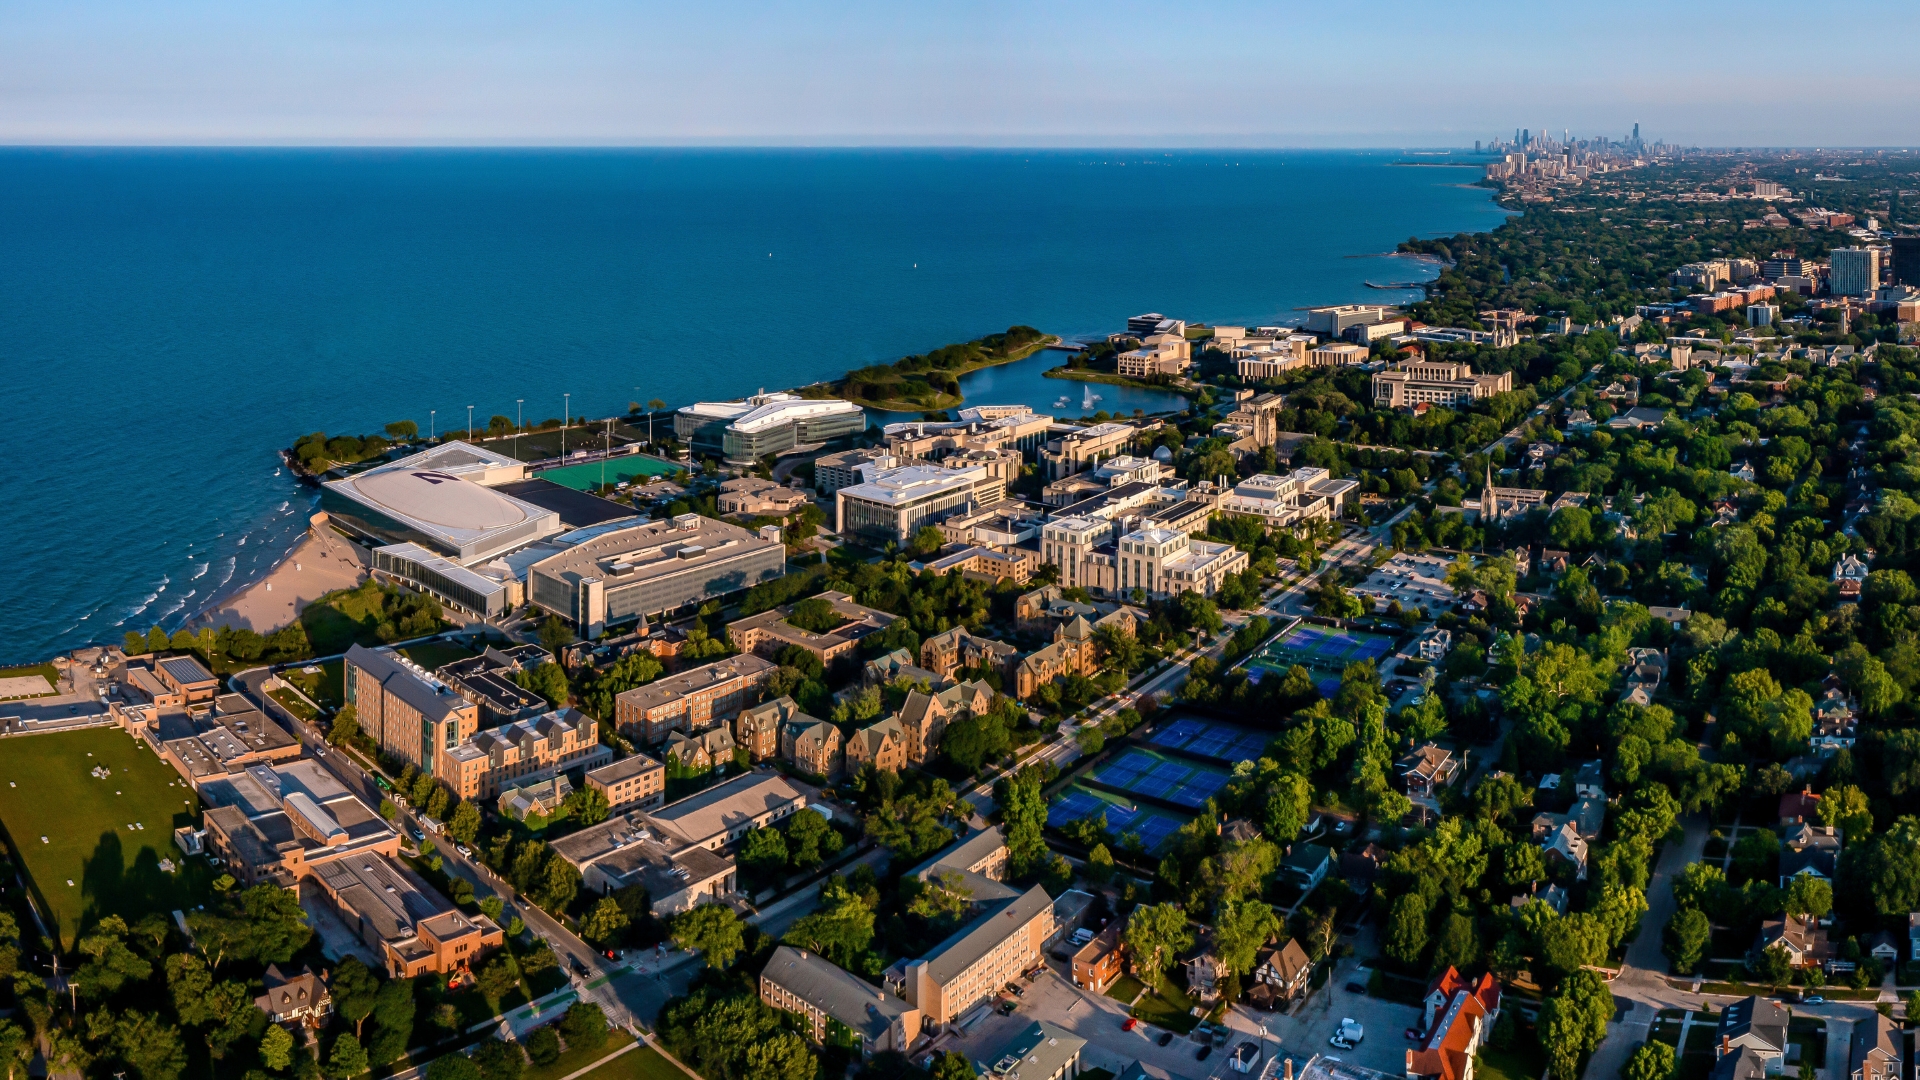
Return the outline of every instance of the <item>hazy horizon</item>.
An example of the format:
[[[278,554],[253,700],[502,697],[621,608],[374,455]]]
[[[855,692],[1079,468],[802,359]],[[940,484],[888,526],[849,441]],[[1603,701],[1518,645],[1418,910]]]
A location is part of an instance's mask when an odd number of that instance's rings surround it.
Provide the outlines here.
[[[384,7],[296,0],[276,6],[197,0],[161,7],[114,0],[82,6],[23,0],[5,5],[8,33],[0,38],[0,144],[16,146],[899,147],[1006,149],[1465,149],[1523,128],[1621,139],[1638,122],[1645,139],[1698,147],[1883,149],[1920,143],[1899,102],[1920,98],[1920,78],[1888,57],[1841,61],[1866,43],[1908,40],[1920,26],[1920,12],[1886,3],[1856,5],[1842,21],[1772,0],[1749,4],[1731,21],[1712,11],[1638,1],[1560,9],[1501,0],[1471,6],[1384,2],[1345,4],[974,3],[910,7],[861,0],[683,6],[581,0],[532,10],[491,0]],[[1787,72],[1803,73],[1810,92],[1783,99],[1763,89]]]

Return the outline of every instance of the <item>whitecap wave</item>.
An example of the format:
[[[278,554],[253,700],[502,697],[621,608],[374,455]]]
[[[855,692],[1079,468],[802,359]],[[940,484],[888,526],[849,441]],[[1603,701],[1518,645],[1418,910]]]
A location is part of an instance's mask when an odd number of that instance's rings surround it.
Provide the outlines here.
[[[201,564],[189,580],[197,580],[208,573],[211,566],[211,562]]]
[[[285,511],[290,507],[290,501],[283,501],[278,510]]]
[[[237,542],[237,546],[243,546],[246,544],[247,536],[242,536]]]

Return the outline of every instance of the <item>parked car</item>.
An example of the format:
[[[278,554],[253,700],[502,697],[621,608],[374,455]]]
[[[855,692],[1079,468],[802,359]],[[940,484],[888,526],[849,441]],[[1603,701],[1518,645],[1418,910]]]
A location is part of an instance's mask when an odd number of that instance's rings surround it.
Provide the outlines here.
[[[1368,992],[1366,985],[1358,982],[1350,982],[1345,987],[1346,991],[1351,993],[1364,994]]]
[[[1195,1060],[1200,1061],[1206,1061],[1211,1055],[1213,1048],[1211,1045],[1204,1045],[1197,1051]]]
[[[1822,995],[1815,995],[1810,997],[1805,998],[1803,1003],[1813,1005],[1824,1004],[1826,1000]]]
[[[1341,1019],[1338,1034],[1351,1043],[1358,1044],[1364,1038],[1364,1027],[1353,1018],[1347,1017]]]
[[[1163,1032],[1159,1037],[1157,1041],[1157,1045],[1164,1047],[1170,1044],[1173,1038],[1173,1032]]]
[[[1350,1050],[1354,1048],[1354,1044],[1346,1040],[1340,1035],[1336,1033],[1329,1040],[1329,1045],[1342,1050]]]
[[[1140,1019],[1131,1017],[1123,1023],[1123,1031],[1131,1032],[1136,1029],[1140,1024]]]

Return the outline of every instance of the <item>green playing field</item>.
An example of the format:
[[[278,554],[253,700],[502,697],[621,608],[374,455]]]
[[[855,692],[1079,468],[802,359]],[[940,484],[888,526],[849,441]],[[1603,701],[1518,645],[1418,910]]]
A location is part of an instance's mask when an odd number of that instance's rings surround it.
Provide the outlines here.
[[[197,903],[205,896],[211,872],[201,859],[185,859],[171,841],[174,827],[194,823],[198,803],[193,791],[166,762],[122,729],[102,727],[73,732],[8,737],[0,742],[0,819],[37,892],[58,922],[63,945],[71,945],[81,928],[107,913],[134,919],[150,911],[168,911]],[[168,874],[158,864],[170,858],[177,870]],[[96,767],[109,771],[103,778],[91,774]]]

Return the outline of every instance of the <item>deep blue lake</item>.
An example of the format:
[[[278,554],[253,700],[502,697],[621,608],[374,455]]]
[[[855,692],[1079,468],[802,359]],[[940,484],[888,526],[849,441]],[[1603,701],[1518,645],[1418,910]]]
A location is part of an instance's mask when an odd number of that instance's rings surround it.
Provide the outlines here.
[[[1023,323],[1068,337],[1103,335],[1149,309],[1192,321],[1266,323],[1296,319],[1298,306],[1394,297],[1361,284],[1421,276],[1413,264],[1375,257],[1406,237],[1490,228],[1504,217],[1468,169],[1399,167],[1392,152],[878,151],[40,150],[0,150],[0,399],[9,414],[0,445],[0,661],[28,660],[155,623],[174,627],[216,593],[267,570],[303,525],[306,494],[277,471],[276,450],[306,431],[363,433],[400,418],[460,427],[470,404],[482,420],[525,399],[527,420],[561,415],[567,392],[575,415],[623,412],[628,401],[658,397],[674,404],[799,384]],[[967,380],[975,401],[1082,402],[1082,386],[1038,377],[1061,353]],[[1136,406],[1097,386],[1109,410]]]

